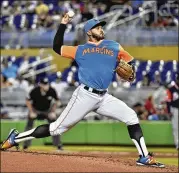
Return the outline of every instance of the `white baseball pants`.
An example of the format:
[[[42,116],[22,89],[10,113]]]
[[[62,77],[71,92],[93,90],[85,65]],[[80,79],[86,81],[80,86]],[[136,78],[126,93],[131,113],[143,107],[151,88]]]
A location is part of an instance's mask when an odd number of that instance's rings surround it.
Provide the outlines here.
[[[134,110],[133,110],[129,107],[122,101],[118,99],[107,93],[103,95],[99,95],[91,92],[84,89],[84,85],[82,84],[75,90],[67,106],[59,117],[56,121],[50,124],[50,133],[52,136],[61,134],[63,133],[73,126],[86,116],[89,112],[93,111],[102,115],[116,119],[122,122],[126,123],[126,125],[131,125],[139,123],[138,117],[137,116]]]

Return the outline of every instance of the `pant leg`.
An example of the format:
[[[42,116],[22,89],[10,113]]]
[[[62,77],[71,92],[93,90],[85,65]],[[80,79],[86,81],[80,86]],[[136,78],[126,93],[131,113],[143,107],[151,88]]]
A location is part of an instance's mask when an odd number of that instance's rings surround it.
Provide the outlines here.
[[[178,116],[179,110],[177,108],[173,108],[172,106],[171,110],[172,116],[172,120],[171,118],[173,132],[174,140],[176,148],[178,148],[179,146],[178,131],[179,130],[178,127],[178,118],[179,114]]]
[[[27,125],[26,123],[25,131],[31,130],[33,128],[34,120],[36,119],[32,118],[31,119],[28,115]],[[28,141],[25,141],[23,146],[24,148],[28,148],[31,144],[31,140],[26,140]]]
[[[128,129],[128,132],[132,141],[133,141],[138,151],[139,155],[144,156],[146,157],[148,154],[148,152],[143,135],[142,130],[139,124],[139,121],[137,115],[134,110],[133,110],[129,107],[122,101],[112,96],[107,93],[101,101],[99,105],[99,108],[95,111],[98,113],[102,115],[107,116],[120,121],[126,124]]]
[[[50,124],[50,134],[53,136],[60,134],[60,135],[65,132],[70,128],[72,127],[82,119],[86,114],[95,109],[96,109],[96,105],[100,100],[98,96],[85,90],[83,87],[84,86],[79,86],[74,92],[68,104],[64,110],[61,114],[56,121]]]
[[[125,123],[127,125],[129,125],[138,124],[139,122],[137,115],[134,110],[133,110],[129,107],[122,101],[118,99],[107,93],[106,93],[99,105],[99,108],[95,111],[98,113],[105,116],[110,117]]]
[[[62,144],[60,135],[55,135],[57,136],[52,136],[53,145],[60,149],[61,147],[62,149]],[[56,119],[51,119],[48,117],[47,116],[47,120],[49,124],[54,122]]]

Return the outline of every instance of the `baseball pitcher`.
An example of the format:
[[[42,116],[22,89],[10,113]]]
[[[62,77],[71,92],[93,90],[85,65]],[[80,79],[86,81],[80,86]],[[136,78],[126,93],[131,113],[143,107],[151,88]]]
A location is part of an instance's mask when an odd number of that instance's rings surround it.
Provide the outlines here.
[[[121,47],[120,43],[110,40],[105,40],[104,35],[103,26],[107,23],[104,21],[100,22],[99,20],[93,19],[87,21],[84,27],[85,32],[88,38],[87,44],[75,46],[69,46],[63,45],[63,40],[66,26],[70,21],[71,19],[68,14],[65,14],[55,36],[53,44],[53,50],[58,54],[64,57],[72,59],[76,61],[79,67],[78,77],[81,84],[74,92],[67,106],[57,120],[49,125],[50,124],[45,124],[31,130],[25,132],[19,133],[16,129],[12,129],[7,139],[2,143],[1,149],[5,150],[14,146],[18,146],[20,142],[36,138],[41,138],[51,136],[60,135],[67,131],[71,127],[80,121],[88,112],[94,111],[99,114],[110,117],[125,123],[127,126],[129,134],[137,149],[139,154],[139,157],[136,163],[138,165],[160,167],[164,167],[164,164],[156,161],[150,152],[149,153],[146,147],[142,131],[136,113],[122,101],[108,94],[108,87],[112,81],[113,75],[116,72],[124,79],[130,82],[134,80],[135,76],[134,68],[131,67],[128,63],[132,61],[133,57]]]

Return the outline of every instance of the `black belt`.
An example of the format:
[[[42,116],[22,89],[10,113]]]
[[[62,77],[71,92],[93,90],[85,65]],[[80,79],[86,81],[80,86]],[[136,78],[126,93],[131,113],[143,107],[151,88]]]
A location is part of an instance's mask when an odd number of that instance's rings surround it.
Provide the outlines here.
[[[101,91],[94,89],[93,88],[91,92],[96,94],[103,95],[108,91],[106,90]],[[90,87],[86,86],[84,86],[84,89],[88,91],[89,91]]]

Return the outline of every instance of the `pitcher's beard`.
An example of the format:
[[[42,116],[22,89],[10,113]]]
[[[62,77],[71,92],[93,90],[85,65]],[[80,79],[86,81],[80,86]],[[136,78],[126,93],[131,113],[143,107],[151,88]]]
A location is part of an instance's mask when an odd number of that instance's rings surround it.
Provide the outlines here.
[[[94,33],[92,33],[92,37],[98,41],[103,40],[105,38],[103,33],[102,37],[101,35],[98,35]]]

